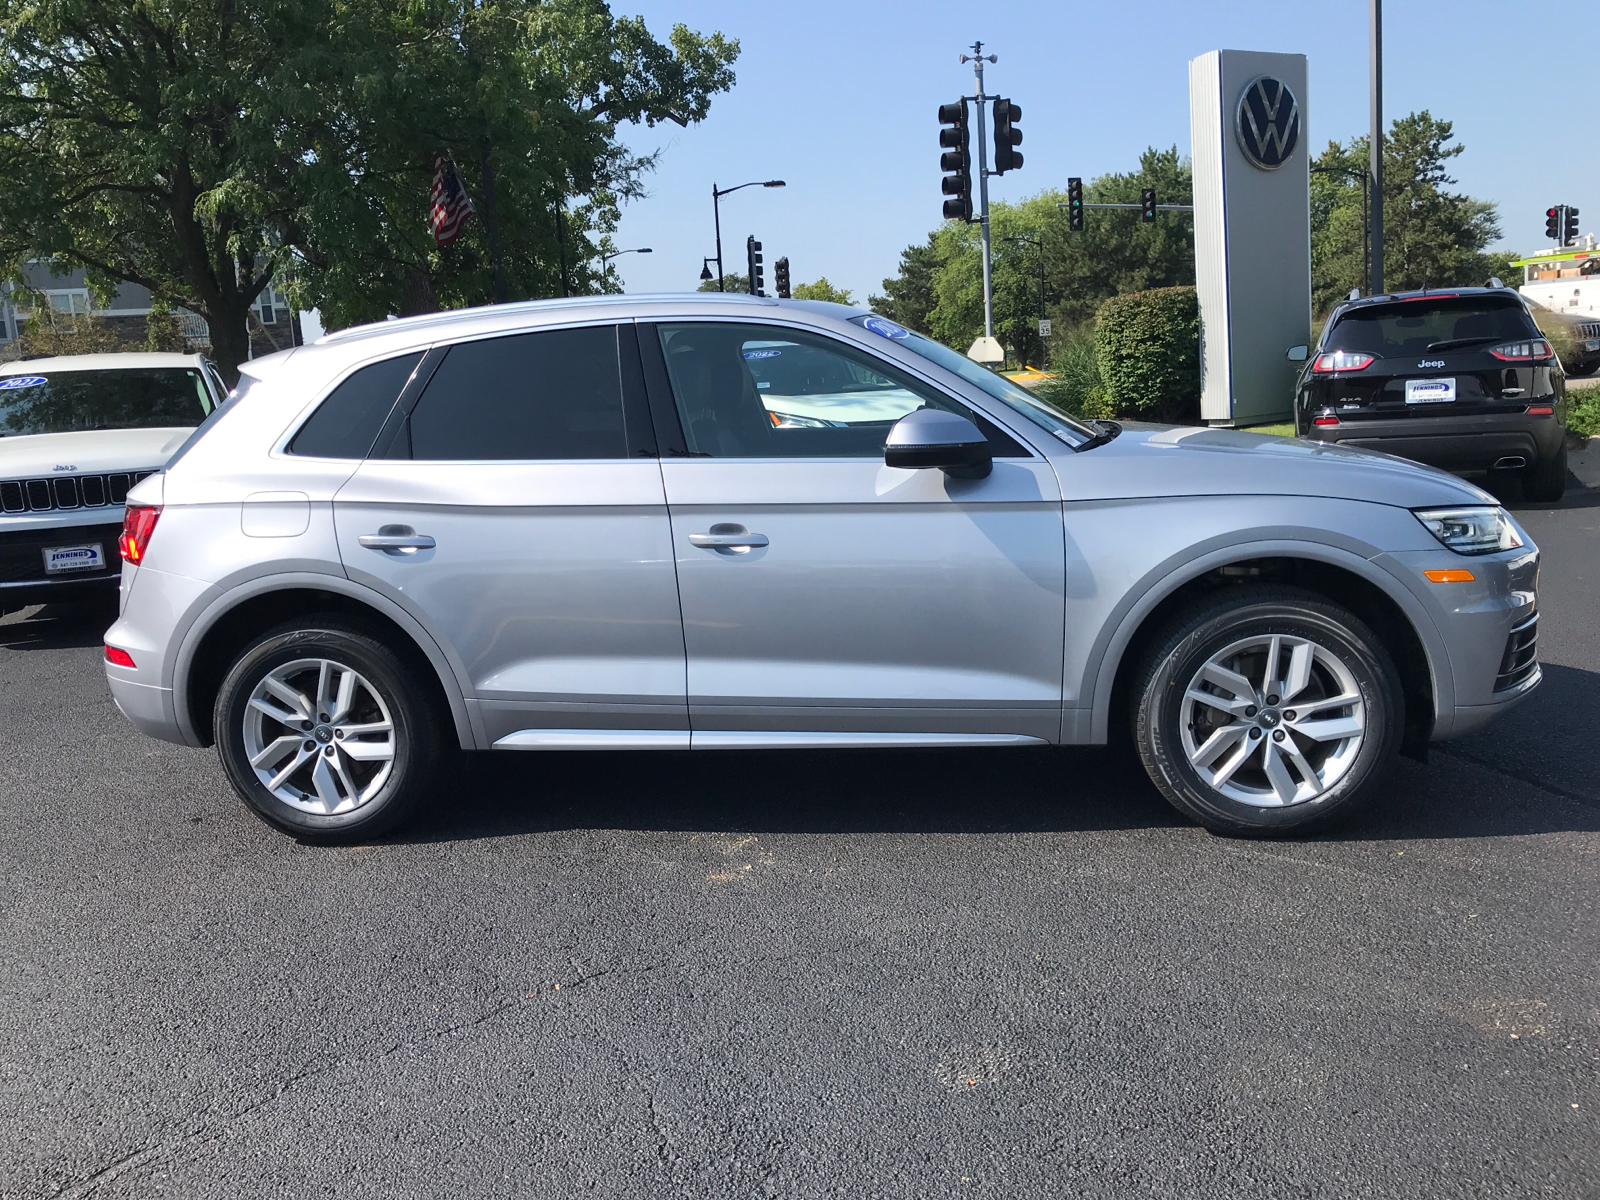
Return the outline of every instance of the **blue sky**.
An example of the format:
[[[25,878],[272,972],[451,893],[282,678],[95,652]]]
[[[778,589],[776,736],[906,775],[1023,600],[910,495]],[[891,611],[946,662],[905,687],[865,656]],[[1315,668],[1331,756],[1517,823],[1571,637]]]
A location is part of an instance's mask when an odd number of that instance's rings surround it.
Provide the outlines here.
[[[1012,97],[1023,109],[1025,168],[992,181],[991,197],[1017,199],[1080,177],[1133,169],[1145,146],[1189,148],[1187,62],[1218,48],[1306,53],[1309,61],[1308,131],[1314,148],[1364,132],[1367,126],[1367,0],[1115,0],[1111,3],[1014,0],[1003,5],[878,0],[736,3],[713,0],[613,0],[615,13],[641,14],[662,41],[676,22],[740,39],[737,86],[713,100],[709,119],[695,127],[625,128],[624,137],[637,152],[662,151],[647,199],[626,205],[616,245],[653,247],[653,255],[626,255],[616,261],[629,291],[683,290],[697,285],[702,256],[714,252],[710,186],[782,177],[786,190],[748,189],[723,200],[724,262],[742,271],[746,233],[763,239],[768,263],[787,254],[797,283],[825,276],[863,302],[896,267],[901,248],[924,237],[940,220],[936,106],[973,90],[972,72],[957,57],[977,37],[1000,58],[985,77],[989,92]],[[1588,0],[1390,0],[1385,6],[1385,120],[1422,107],[1452,122],[1466,152],[1454,161],[1459,190],[1498,203],[1505,236],[1499,247],[1529,251],[1543,247],[1543,211],[1555,202],[1583,209],[1582,230],[1600,229],[1600,160],[1590,137],[1600,84],[1580,53],[1564,66],[1533,61],[1600,31],[1600,7]]]

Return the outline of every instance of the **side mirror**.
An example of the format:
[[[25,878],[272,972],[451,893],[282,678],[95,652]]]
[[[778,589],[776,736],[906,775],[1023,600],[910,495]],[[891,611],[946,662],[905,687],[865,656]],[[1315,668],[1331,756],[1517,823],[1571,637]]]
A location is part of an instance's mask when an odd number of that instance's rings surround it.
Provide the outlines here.
[[[955,413],[926,408],[909,413],[894,424],[886,439],[885,462],[888,466],[909,469],[938,467],[954,478],[981,480],[992,472],[992,451],[987,439],[972,421]]]
[[[1293,362],[1304,362],[1309,356],[1309,347],[1305,345],[1297,345],[1288,350],[1286,356],[1287,360]]]

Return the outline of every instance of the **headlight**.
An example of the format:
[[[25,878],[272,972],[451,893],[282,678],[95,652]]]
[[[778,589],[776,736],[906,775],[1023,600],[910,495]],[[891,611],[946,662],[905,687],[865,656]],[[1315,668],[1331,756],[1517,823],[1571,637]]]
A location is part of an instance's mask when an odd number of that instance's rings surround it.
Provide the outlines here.
[[[1484,506],[1422,510],[1413,510],[1416,516],[1440,542],[1457,553],[1468,555],[1484,554],[1521,547],[1523,543],[1508,515],[1503,508]]]

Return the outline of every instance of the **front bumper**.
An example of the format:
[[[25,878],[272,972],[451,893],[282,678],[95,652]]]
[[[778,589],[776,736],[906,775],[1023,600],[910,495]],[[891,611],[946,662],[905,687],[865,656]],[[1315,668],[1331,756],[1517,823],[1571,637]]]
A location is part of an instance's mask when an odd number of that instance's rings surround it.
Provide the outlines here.
[[[121,530],[120,518],[116,524],[102,522],[78,524],[56,522],[0,525],[0,610],[9,611],[35,604],[66,602],[96,601],[115,596],[120,578],[121,561],[116,543]],[[47,547],[99,544],[103,566],[97,570],[52,575],[46,572],[43,552]]]
[[[1439,415],[1431,414],[1389,418],[1342,418],[1337,426],[1309,426],[1302,436],[1313,441],[1381,451],[1455,472],[1488,470],[1503,459],[1521,457],[1528,466],[1556,455],[1566,431],[1554,416],[1532,416],[1525,414]]]

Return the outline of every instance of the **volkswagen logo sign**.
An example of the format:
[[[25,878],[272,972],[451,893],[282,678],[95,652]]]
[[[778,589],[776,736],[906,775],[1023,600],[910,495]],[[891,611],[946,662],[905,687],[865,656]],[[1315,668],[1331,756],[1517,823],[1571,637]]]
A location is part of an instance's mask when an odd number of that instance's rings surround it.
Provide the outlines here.
[[[1295,96],[1283,82],[1270,76],[1260,76],[1247,85],[1239,99],[1236,125],[1239,142],[1247,159],[1256,167],[1266,170],[1276,169],[1289,159],[1298,143],[1301,127],[1301,116]]]

